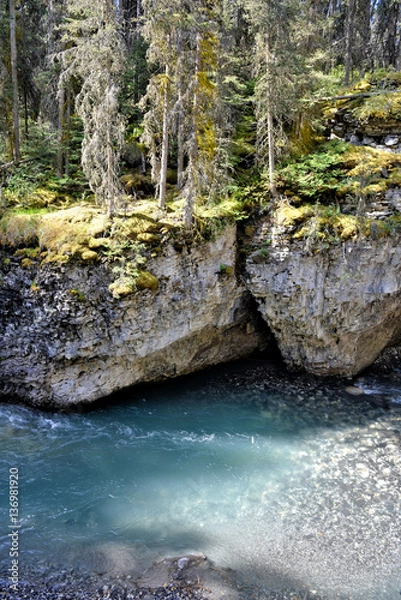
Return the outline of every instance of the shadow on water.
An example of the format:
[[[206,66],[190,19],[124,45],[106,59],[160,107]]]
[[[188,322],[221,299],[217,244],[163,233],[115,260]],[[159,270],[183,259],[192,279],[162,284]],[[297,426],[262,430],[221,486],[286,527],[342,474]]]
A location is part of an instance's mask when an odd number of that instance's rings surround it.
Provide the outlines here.
[[[219,367],[213,367],[203,372],[156,384],[147,384],[125,390],[105,398],[90,406],[83,407],[83,411],[106,410],[115,406],[122,407],[145,401],[154,405],[165,402],[167,398],[184,398],[189,409],[194,403],[226,401],[228,405],[239,404],[244,407],[258,408],[263,419],[270,421],[270,433],[294,435],[305,433],[309,428],[311,435],[318,428],[336,429],[376,421],[387,417],[388,411],[401,415],[401,372],[394,372],[381,379],[367,370],[358,378],[322,378],[303,373],[289,373],[281,361],[250,358]],[[251,436],[253,425],[244,421],[242,433]],[[223,431],[225,423],[223,414],[221,425]]]
[[[209,543],[206,536],[197,531],[184,529],[166,534],[163,530],[155,528],[151,531],[137,527],[130,530],[130,535],[126,535],[121,539],[113,537],[109,539],[102,539],[95,542],[79,540],[53,553],[55,562],[79,566],[99,574],[113,572],[119,575],[130,575],[138,577],[155,562],[160,561],[171,555],[171,548],[175,548],[175,555],[185,555],[189,549],[204,547]]]
[[[219,567],[231,567],[246,586],[281,590],[330,589],[330,599],[393,600],[396,587],[394,572],[400,570],[399,551],[401,544],[401,500],[400,489],[401,409],[387,400],[384,384],[373,393],[355,396],[345,390],[354,382],[288,374],[279,363],[250,359],[177,380],[133,388],[67,414],[41,412],[16,406],[1,407],[0,441],[4,470],[17,463],[21,468],[22,530],[29,552],[37,552],[73,563],[80,562],[93,572],[141,572],[148,562],[173,553],[204,552]],[[6,490],[0,491],[0,504],[6,514]],[[392,378],[393,391],[398,389]]]

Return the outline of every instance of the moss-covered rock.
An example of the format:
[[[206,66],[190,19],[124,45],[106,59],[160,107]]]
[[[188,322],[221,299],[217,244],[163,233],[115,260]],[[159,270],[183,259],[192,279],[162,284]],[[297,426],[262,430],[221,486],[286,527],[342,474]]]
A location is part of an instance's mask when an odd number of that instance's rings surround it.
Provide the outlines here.
[[[81,256],[82,260],[87,261],[94,261],[98,259],[98,255],[95,251],[88,249],[90,248],[86,248],[81,252]]]
[[[278,226],[291,227],[304,221],[315,214],[316,209],[313,205],[309,204],[305,204],[301,206],[297,207],[293,206],[286,202],[281,202],[275,212],[275,221]]]
[[[149,289],[153,291],[157,290],[159,286],[159,282],[157,278],[153,275],[147,271],[140,271],[135,283],[137,288],[140,290]]]
[[[30,258],[23,258],[21,262],[21,264],[22,268],[27,269],[33,266],[34,263],[33,262]]]
[[[91,237],[89,240],[88,247],[92,250],[98,250],[102,248],[107,248],[110,244],[110,238],[102,237],[97,238]]]
[[[158,243],[160,242],[160,236],[157,235],[152,233],[142,233],[137,236],[137,240],[141,242],[149,244]]]
[[[122,277],[117,280],[109,285],[109,290],[114,298],[119,299],[119,298],[127,296],[135,291],[133,280],[129,278]]]

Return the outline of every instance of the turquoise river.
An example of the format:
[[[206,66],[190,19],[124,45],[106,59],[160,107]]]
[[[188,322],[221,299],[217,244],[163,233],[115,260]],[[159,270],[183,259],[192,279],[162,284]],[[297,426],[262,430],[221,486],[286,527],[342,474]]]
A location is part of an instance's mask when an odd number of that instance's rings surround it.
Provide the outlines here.
[[[66,413],[42,412],[18,405],[0,404],[1,511],[0,552],[1,577],[4,584],[10,561],[9,473],[18,471],[18,517],[20,578],[26,565],[45,561],[88,569],[138,573],[158,559],[201,551],[219,569],[232,569],[233,576],[260,590],[302,588],[334,600],[394,600],[401,595],[401,385],[363,378],[353,383],[365,388],[367,395],[354,396],[344,390],[346,383],[327,388],[315,380],[298,385],[296,377],[265,377],[263,362],[247,363],[222,368],[171,383],[131,390],[93,409]],[[395,403],[383,407],[380,399],[384,395]]]

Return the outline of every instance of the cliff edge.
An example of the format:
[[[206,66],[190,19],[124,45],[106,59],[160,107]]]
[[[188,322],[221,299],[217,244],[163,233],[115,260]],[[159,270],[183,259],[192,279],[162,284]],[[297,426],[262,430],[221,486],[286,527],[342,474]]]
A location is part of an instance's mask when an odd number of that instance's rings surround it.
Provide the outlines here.
[[[137,383],[156,381],[192,372],[214,364],[239,358],[265,346],[268,338],[267,326],[262,325],[249,292],[236,276],[236,227],[231,227],[213,241],[176,248],[171,244],[166,245],[161,253],[147,264],[157,285],[120,298],[113,297],[109,288],[113,278],[109,263],[33,264],[23,269],[20,259],[14,258],[4,267],[0,295],[1,310],[0,319],[0,394],[4,397],[17,397],[32,405],[44,407],[61,407],[90,402]]]

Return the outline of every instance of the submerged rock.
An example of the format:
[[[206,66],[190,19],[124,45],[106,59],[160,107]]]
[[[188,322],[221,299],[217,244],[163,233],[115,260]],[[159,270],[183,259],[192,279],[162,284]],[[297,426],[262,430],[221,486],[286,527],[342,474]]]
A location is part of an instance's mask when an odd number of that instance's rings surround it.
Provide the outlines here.
[[[260,311],[273,333],[287,366],[295,370],[304,369],[317,375],[352,376],[371,364],[385,348],[399,341],[401,334],[401,250],[399,237],[378,240],[362,239],[327,248],[315,254],[307,252],[306,245],[301,243],[292,243],[290,247],[273,246],[261,261],[260,252],[255,252],[248,257],[246,264],[246,285],[258,302]]]

